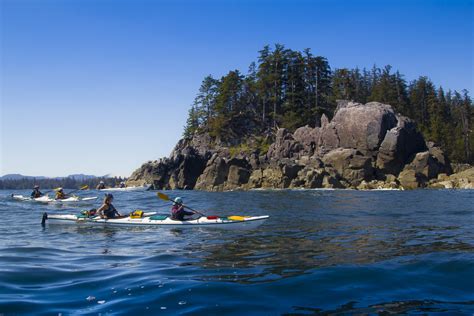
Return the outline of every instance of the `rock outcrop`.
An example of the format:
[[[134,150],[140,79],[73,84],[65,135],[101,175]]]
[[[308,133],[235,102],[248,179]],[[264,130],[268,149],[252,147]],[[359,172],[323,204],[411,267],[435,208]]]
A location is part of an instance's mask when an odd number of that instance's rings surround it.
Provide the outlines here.
[[[459,172],[453,174],[449,176],[444,173],[438,175],[437,181],[432,181],[429,186],[433,188],[459,189],[474,189],[474,167],[470,167]]]
[[[397,174],[401,172],[406,164],[413,158],[413,154],[419,152],[426,150],[426,144],[421,134],[416,129],[414,122],[405,117],[399,117],[396,126],[387,131],[385,136],[379,148],[376,160],[376,167],[381,170],[382,173],[391,174]]]
[[[331,151],[322,157],[325,165],[333,167],[342,178],[348,182],[356,186],[360,184],[364,180],[369,181],[373,179],[375,175],[372,159],[371,157],[365,156],[360,152],[354,149],[340,148]]]
[[[416,129],[415,123],[408,118],[395,113],[390,105],[373,102],[362,104],[345,101],[340,101],[332,121],[323,114],[319,127],[304,126],[297,129],[294,133],[282,128],[276,131],[273,142],[265,154],[258,151],[231,157],[229,145],[215,141],[207,134],[196,134],[193,138],[179,141],[169,158],[144,164],[131,175],[129,182],[136,184],[153,183],[155,189],[195,189],[212,191],[259,188],[316,188],[320,187],[369,189],[376,188],[405,188],[409,189],[434,185],[441,173],[447,176],[452,173],[450,164],[441,149],[430,142],[426,143],[421,134]]]

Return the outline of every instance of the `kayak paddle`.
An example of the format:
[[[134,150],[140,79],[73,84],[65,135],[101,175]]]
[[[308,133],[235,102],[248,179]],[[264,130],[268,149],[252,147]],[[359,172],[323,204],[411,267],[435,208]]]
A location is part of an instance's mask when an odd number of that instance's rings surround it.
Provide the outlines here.
[[[158,191],[157,195],[160,199],[174,203],[174,201],[167,195],[163,193],[159,192]],[[203,216],[207,216],[202,213],[190,207],[183,204],[180,204],[185,208],[187,208],[194,212]]]
[[[87,185],[85,185],[83,186],[78,189],[72,191],[67,194],[70,194],[76,192],[80,190],[86,190],[90,187]],[[43,196],[47,195],[52,192],[55,191],[57,191],[61,188],[57,187],[59,188],[56,188],[52,190],[47,191],[43,193]]]
[[[43,192],[43,194],[44,196],[49,194],[50,193],[54,191],[56,191],[60,188],[54,188],[54,189],[46,191],[47,192]]]
[[[89,186],[87,185],[85,185],[81,187],[80,188],[72,191],[67,194],[69,194],[74,193],[81,190],[85,190],[89,189]]]

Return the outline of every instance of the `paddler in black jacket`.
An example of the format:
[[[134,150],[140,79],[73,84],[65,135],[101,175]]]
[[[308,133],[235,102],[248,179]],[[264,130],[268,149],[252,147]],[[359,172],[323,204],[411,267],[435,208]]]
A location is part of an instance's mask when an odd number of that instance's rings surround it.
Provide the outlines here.
[[[105,183],[102,181],[100,181],[96,188],[98,190],[106,189],[105,188]]]
[[[33,190],[31,194],[31,198],[38,198],[42,196],[44,195],[42,194],[44,193],[40,192],[39,187],[38,185],[35,185]]]

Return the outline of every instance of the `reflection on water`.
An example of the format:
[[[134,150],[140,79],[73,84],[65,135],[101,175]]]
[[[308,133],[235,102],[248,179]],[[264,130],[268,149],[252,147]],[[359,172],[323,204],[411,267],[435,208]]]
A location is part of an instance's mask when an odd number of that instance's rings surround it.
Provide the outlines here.
[[[465,314],[467,306],[470,310],[474,310],[474,301],[468,302],[446,302],[431,300],[423,300],[421,301],[415,300],[413,301],[399,301],[380,303],[361,308],[356,306],[357,302],[350,302],[339,307],[333,310],[323,311],[322,309],[298,306],[294,307],[295,312],[289,313],[284,313],[284,315],[343,315],[347,314],[366,315],[370,314],[387,315],[397,315],[409,313],[411,314],[446,313],[454,314],[453,313]]]
[[[199,228],[193,229],[171,229],[156,227],[126,227],[75,225],[39,225],[42,213],[77,212],[84,206],[60,208],[56,205],[41,205],[13,202],[6,198],[0,198],[0,210],[3,216],[0,238],[0,313],[136,313],[153,315],[157,313],[232,314],[241,306],[247,306],[249,312],[265,314],[344,314],[455,313],[468,314],[473,312],[474,246],[474,219],[472,215],[472,193],[467,191],[360,192],[355,191],[264,191],[215,193],[179,191],[188,204],[211,215],[271,215],[270,219],[257,230],[240,232]],[[117,207],[124,212],[138,208],[148,211],[169,212],[169,206],[156,199],[154,192],[116,193]],[[104,305],[85,300],[90,295],[107,301]],[[18,216],[11,216],[13,209]]]
[[[198,256],[203,259],[194,263],[204,268],[229,268],[242,269],[260,267],[264,268],[256,274],[245,274],[238,277],[230,276],[229,280],[237,282],[252,282],[256,277],[259,281],[265,281],[264,276],[271,276],[270,282],[277,277],[281,278],[290,277],[305,273],[312,269],[351,264],[363,265],[396,258],[436,252],[453,252],[460,251],[466,253],[474,253],[474,244],[463,242],[457,234],[449,234],[449,230],[454,230],[454,227],[420,227],[402,232],[380,227],[325,227],[321,225],[317,225],[295,234],[272,235],[267,234],[246,236],[213,244],[209,243],[193,244],[186,248],[191,256]],[[225,276],[220,275],[216,277],[221,279]]]

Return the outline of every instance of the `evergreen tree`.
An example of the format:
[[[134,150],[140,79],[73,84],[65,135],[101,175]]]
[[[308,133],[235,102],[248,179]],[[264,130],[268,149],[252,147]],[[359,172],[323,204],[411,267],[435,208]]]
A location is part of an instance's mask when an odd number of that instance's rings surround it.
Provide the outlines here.
[[[432,82],[427,78],[427,77],[423,76],[418,79],[412,82],[409,88],[410,102],[412,109],[413,117],[419,124],[421,129],[425,134],[426,136],[430,136],[431,131],[430,124],[430,109],[432,112],[436,105],[436,93],[435,88]]]
[[[336,69],[333,76],[332,81],[332,86],[333,92],[332,96],[333,102],[340,100],[350,100],[357,101],[355,97],[356,95],[356,89],[355,84],[353,80],[352,74],[350,69],[345,68],[340,69]]]
[[[218,90],[219,84],[218,80],[214,79],[211,75],[207,75],[203,80],[197,96],[196,97],[193,105],[194,109],[192,113],[196,118],[197,123],[199,127],[207,128],[209,124],[211,119],[215,114],[215,102]]]
[[[221,79],[218,88],[214,107],[215,113],[210,124],[211,126],[211,135],[222,137],[223,135],[222,131],[224,130],[233,116],[238,113],[242,113],[245,109],[244,103],[242,105],[241,99],[243,83],[243,77],[238,70],[231,71]]]
[[[285,80],[284,73],[287,63],[286,56],[286,52],[284,46],[280,44],[276,44],[273,52],[271,55],[271,76],[270,76],[272,84],[272,93],[270,96],[270,100],[273,105],[272,118],[274,129],[278,124],[278,117],[280,110],[282,102],[282,98],[284,91]]]
[[[470,137],[471,131],[471,126],[470,121],[472,118],[472,102],[468,94],[467,90],[462,90],[462,102],[460,106],[460,111],[462,131],[463,147],[464,160],[468,162],[472,162],[471,151]]]
[[[191,138],[198,129],[199,127],[199,120],[196,109],[193,105],[191,107],[188,112],[188,116],[184,130],[183,137],[186,138]]]
[[[261,113],[262,117],[262,122],[265,127],[267,123],[267,116],[270,99],[272,82],[271,81],[272,73],[271,63],[272,65],[271,56],[271,52],[270,48],[267,44],[259,53],[260,54],[258,60],[259,64],[257,74],[257,91],[262,107]]]
[[[313,56],[309,48],[304,50],[304,60],[306,64],[306,76],[305,76],[307,96],[306,101],[309,107],[309,115],[316,118],[316,124],[319,124],[319,118],[323,113],[330,116],[333,107],[331,105],[331,95],[332,91],[331,87],[332,73],[327,59],[321,56]],[[313,122],[309,122],[310,125],[314,125]]]

